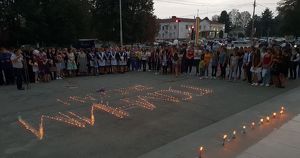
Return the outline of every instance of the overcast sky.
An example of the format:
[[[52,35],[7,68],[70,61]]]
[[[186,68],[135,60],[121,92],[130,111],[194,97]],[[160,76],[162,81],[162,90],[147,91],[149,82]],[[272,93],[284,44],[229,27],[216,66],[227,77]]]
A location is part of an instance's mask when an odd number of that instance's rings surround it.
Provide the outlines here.
[[[233,9],[239,9],[239,11],[249,11],[252,15],[253,9],[253,0],[154,0],[155,15],[159,18],[168,18],[172,16],[187,18],[193,18],[197,15],[197,11],[199,8],[199,14],[200,18],[209,17],[210,19],[214,15],[220,15],[221,11],[224,10],[229,11]],[[257,0],[257,6],[256,13],[260,16],[262,12],[267,7],[273,11],[276,16],[278,11],[276,11],[277,3],[281,0]]]

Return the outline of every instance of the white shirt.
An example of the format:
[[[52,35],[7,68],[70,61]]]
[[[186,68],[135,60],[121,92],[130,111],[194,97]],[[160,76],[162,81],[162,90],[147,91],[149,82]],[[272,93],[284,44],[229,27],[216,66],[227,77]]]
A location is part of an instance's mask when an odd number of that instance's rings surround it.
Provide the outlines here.
[[[22,64],[23,59],[23,56],[21,55],[19,56],[22,56],[17,59],[17,57],[13,52],[11,58],[11,59],[13,67],[14,68],[23,68],[23,62]]]

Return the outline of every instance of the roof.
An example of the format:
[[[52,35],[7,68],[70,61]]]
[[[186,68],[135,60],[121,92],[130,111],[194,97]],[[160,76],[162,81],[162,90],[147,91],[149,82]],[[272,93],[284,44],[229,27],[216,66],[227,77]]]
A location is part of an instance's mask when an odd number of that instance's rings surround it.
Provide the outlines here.
[[[222,23],[220,23],[216,21],[212,21],[207,18],[204,19],[200,21],[207,21],[211,24],[221,25],[225,25]]]
[[[197,19],[182,18],[174,16],[171,17],[173,18],[163,19],[158,19],[158,22],[160,23],[164,23],[179,22],[177,21],[182,22],[195,22],[196,20]]]

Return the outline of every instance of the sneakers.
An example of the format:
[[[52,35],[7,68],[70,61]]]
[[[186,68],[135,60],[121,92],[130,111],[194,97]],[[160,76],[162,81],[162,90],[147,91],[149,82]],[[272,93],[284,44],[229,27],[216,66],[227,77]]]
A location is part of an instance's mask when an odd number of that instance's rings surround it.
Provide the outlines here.
[[[258,83],[253,83],[250,85],[254,86],[258,86]]]
[[[264,86],[264,83],[261,83],[260,86]]]
[[[270,87],[270,85],[268,84],[265,85],[266,87]]]

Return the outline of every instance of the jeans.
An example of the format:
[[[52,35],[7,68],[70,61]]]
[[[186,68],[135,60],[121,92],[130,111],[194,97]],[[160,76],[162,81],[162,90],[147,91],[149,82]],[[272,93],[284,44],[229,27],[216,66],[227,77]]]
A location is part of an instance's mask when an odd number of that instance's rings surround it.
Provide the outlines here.
[[[146,60],[142,60],[142,65],[144,73],[146,70]]]
[[[271,75],[271,71],[270,68],[263,68],[262,73],[263,82],[261,83],[265,84],[263,85],[270,84]]]
[[[224,65],[222,64],[220,65],[221,69],[221,78],[224,79],[225,79],[226,75],[226,69],[227,65],[225,63]]]
[[[196,67],[196,74],[199,74],[199,67],[200,59],[195,59],[194,62],[196,64],[194,64]]]
[[[212,77],[216,77],[217,71],[217,66],[212,66]]]
[[[22,83],[23,69],[21,68],[14,68],[15,74],[16,79],[17,89],[21,89],[22,87]]]

